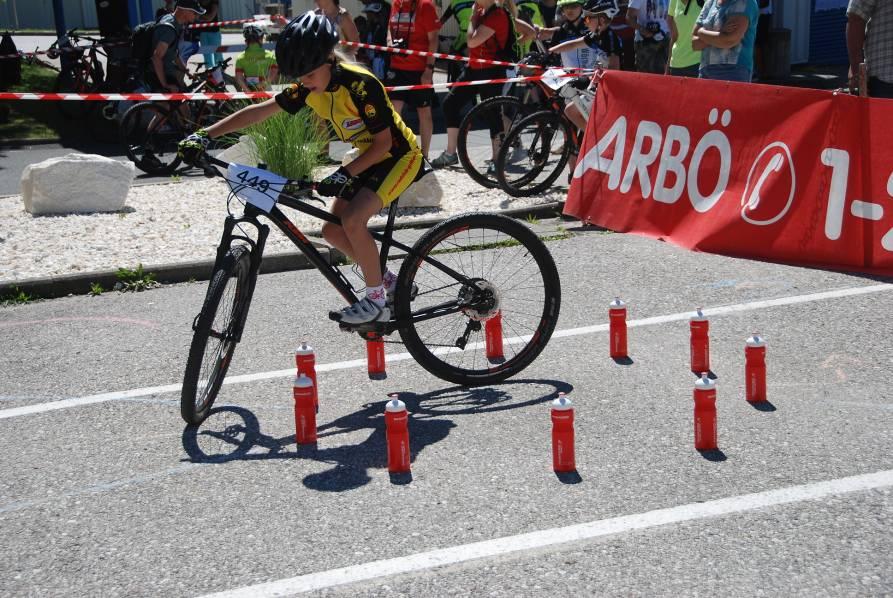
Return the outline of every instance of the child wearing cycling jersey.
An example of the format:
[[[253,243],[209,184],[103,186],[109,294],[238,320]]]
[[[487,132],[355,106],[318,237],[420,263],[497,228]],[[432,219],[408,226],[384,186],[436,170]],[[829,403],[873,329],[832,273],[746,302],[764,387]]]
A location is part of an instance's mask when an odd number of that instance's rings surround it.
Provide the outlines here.
[[[212,138],[239,130],[282,111],[295,115],[305,106],[327,121],[341,140],[350,143],[361,152],[356,159],[323,179],[315,186],[318,194],[335,198],[330,211],[340,218],[341,224],[324,223],[323,234],[325,239],[360,265],[366,284],[365,298],[330,315],[334,320],[353,325],[390,320],[388,297],[396,287],[396,277],[390,270],[382,274],[377,246],[367,227],[369,219],[397,198],[416,178],[422,169],[423,158],[414,135],[394,110],[380,81],[364,68],[347,62],[334,53],[339,33],[325,16],[309,12],[292,20],[281,33],[276,46],[276,59],[281,73],[298,81],[268,101],[248,106],[204,130],[198,131],[180,142],[180,154],[188,161],[196,161]]]
[[[245,92],[264,90],[270,90],[272,81],[278,78],[278,68],[274,52],[265,50],[263,44],[265,33],[263,26],[256,23],[246,23],[243,27],[243,34],[246,44],[246,50],[237,56],[235,66],[235,77],[238,87]]]
[[[542,40],[551,40],[553,45],[583,37],[587,31],[583,18],[583,0],[558,0],[557,7],[564,20],[559,26],[547,28],[536,28],[536,38]],[[586,46],[568,49],[561,52],[562,66],[566,69],[590,69],[594,67],[597,58],[596,53]]]
[[[607,69],[619,69],[622,50],[622,43],[618,35],[610,27],[611,20],[619,13],[615,0],[588,0],[583,9],[583,19],[587,27],[587,31],[582,37],[561,43],[550,48],[550,52],[561,53],[572,51],[585,47],[591,49],[595,56],[595,67]],[[584,114],[575,103],[569,103],[565,108],[565,113],[569,120],[581,130],[585,130],[588,114]]]

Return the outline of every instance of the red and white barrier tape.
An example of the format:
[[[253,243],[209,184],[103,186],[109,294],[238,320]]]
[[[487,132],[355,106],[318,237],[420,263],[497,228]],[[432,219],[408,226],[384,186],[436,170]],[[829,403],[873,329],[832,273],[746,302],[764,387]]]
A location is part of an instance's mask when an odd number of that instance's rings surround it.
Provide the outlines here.
[[[535,65],[523,65],[516,63],[502,61],[483,59],[474,59],[464,56],[417,50],[412,50],[357,42],[341,41],[341,45],[407,55],[439,58],[454,61],[459,61],[477,64],[485,64],[495,66],[515,67],[522,66],[529,68],[543,69],[548,68]]]
[[[207,100],[258,99],[272,98],[276,92],[259,91],[253,92],[143,93],[63,93],[0,92],[0,100],[8,100],[87,101],[162,101]],[[542,80],[553,76],[557,78],[575,77],[581,73],[557,74],[458,82],[387,87],[387,91],[410,91],[426,89],[488,85]]]
[[[213,22],[207,22],[193,23],[185,27],[193,29],[199,29],[212,27],[247,23],[256,21],[258,19],[252,18],[248,18],[244,19],[228,20]],[[270,21],[277,21],[281,23],[287,22],[284,16],[278,15],[270,15]]]

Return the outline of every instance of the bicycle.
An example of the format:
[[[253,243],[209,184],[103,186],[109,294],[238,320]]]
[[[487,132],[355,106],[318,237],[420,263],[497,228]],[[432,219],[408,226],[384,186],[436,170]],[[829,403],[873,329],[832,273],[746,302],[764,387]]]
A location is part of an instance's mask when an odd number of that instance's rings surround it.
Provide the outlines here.
[[[553,95],[547,109],[528,115],[515,124],[505,137],[503,146],[498,150],[496,161],[496,178],[500,188],[514,198],[538,194],[549,188],[564,170],[572,153],[578,155],[583,133],[567,117],[564,112],[565,102],[574,102],[587,120],[594,98],[594,92],[588,89],[590,77],[579,77],[574,80],[564,79],[557,93]]]
[[[499,185],[495,177],[495,158],[509,130],[520,120],[528,115],[545,108],[553,92],[541,80],[507,85],[505,93],[485,100],[471,108],[461,121],[457,141],[457,151],[460,163],[468,175],[477,183],[487,188],[494,188]],[[560,64],[560,57],[544,51],[531,52],[522,60],[519,75],[542,75],[545,67]]]
[[[455,216],[431,228],[411,247],[393,238],[398,199],[389,206],[385,230],[371,233],[381,244],[379,259],[384,268],[392,248],[405,252],[398,276],[390,321],[351,326],[339,321],[339,327],[369,341],[398,333],[407,350],[426,371],[443,380],[467,386],[489,385],[521,372],[541,353],[554,331],[560,311],[560,281],[555,263],[542,240],[520,222],[498,214],[474,213]],[[307,181],[290,181],[264,170],[229,164],[206,154],[198,164],[208,177],[221,176],[229,183],[228,212],[203,306],[191,325],[194,332],[185,371],[181,397],[181,415],[188,424],[198,424],[208,415],[241,339],[270,227],[258,219],[264,216],[290,240],[350,305],[358,299],[356,290],[336,264],[330,264],[279,207],[284,206],[327,222],[340,224],[340,219],[310,203],[314,183]],[[503,357],[487,358],[485,335],[486,322],[498,315],[506,334]],[[245,204],[242,215],[234,215],[231,208],[235,197]],[[426,166],[415,180],[431,171]]]
[[[191,132],[210,125],[231,113],[233,109],[231,102],[208,100],[181,100],[169,102],[141,102],[132,106],[125,112],[121,122],[119,137],[127,156],[141,170],[152,175],[164,175],[172,173],[180,163],[177,153],[177,143]],[[192,74],[188,92],[226,92],[227,88],[223,74],[233,59],[228,58],[211,68],[200,68]]]
[[[107,57],[106,53],[99,49],[107,40],[78,35],[75,28],[70,30],[62,37],[52,44],[47,52],[48,58],[60,58],[61,68],[54,84],[54,93],[91,93],[107,91],[104,87],[105,79],[105,72],[99,57]],[[95,103],[86,101],[60,101],[58,107],[61,114],[71,120],[82,120],[94,107]],[[82,41],[90,42],[89,46],[77,45]]]

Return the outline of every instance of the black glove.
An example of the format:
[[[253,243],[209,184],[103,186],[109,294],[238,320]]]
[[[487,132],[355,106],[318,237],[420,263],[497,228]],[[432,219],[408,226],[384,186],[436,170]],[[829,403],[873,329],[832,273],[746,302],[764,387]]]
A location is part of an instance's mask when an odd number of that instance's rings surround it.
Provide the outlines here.
[[[199,158],[204,154],[210,142],[207,132],[203,129],[199,129],[178,143],[178,156],[185,162],[190,165],[194,165]]]
[[[356,191],[353,187],[354,180],[345,167],[342,166],[318,183],[316,187],[316,192],[320,195],[330,197],[339,197],[345,199],[352,199]]]

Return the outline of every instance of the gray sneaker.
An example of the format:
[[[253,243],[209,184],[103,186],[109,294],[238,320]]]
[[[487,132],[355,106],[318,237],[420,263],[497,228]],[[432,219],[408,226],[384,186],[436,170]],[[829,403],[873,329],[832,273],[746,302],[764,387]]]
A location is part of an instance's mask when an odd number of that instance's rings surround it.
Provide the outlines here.
[[[430,162],[430,164],[433,168],[438,169],[458,164],[458,158],[457,154],[450,154],[445,151],[442,154]]]
[[[367,297],[352,305],[334,313],[341,316],[336,318],[339,322],[352,325],[356,325],[377,322],[387,322],[390,318],[390,309],[386,306],[380,307]]]

